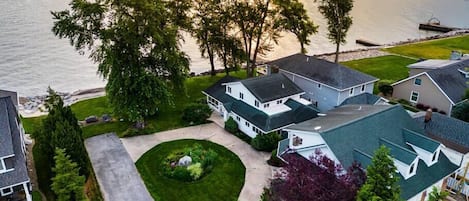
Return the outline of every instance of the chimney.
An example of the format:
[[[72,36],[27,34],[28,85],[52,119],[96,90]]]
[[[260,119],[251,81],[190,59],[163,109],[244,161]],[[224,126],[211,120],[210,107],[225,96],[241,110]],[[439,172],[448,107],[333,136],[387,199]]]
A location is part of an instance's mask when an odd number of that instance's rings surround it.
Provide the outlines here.
[[[427,123],[430,121],[431,121],[432,115],[432,110],[430,107],[426,112],[424,122]]]

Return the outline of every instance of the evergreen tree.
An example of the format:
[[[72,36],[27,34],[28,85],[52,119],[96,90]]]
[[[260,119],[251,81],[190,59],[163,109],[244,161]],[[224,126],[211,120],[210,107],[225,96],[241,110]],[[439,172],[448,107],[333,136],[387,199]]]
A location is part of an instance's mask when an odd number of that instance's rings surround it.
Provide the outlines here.
[[[160,0],[98,0],[94,1],[78,0],[72,0],[70,4],[70,10],[52,12],[54,23],[53,29],[54,34],[61,38],[68,38],[73,46],[80,51],[89,50],[91,59],[98,64],[98,72],[108,81],[106,87],[107,95],[115,113],[135,122],[137,128],[144,128],[144,118],[157,112],[160,105],[172,103],[171,88],[182,89],[186,77],[188,73],[189,60],[185,53],[180,50],[179,41],[182,37],[179,32],[179,27],[188,28],[187,11],[191,6],[189,0],[164,1]]]
[[[445,191],[440,191],[442,192],[438,191],[438,189],[434,186],[433,186],[428,198],[428,201],[444,201],[445,199],[449,194],[449,192]]]
[[[79,175],[79,169],[77,164],[73,162],[67,154],[65,154],[65,150],[57,148],[55,151],[55,157],[54,155],[55,165],[52,171],[56,174],[52,179],[52,183],[51,187],[57,197],[57,201],[80,201],[85,200],[84,189],[85,177]]]
[[[389,149],[382,145],[375,153],[372,159],[372,163],[367,168],[367,178],[365,184],[361,188],[359,192],[357,197],[357,201],[396,201],[400,200],[400,188],[398,185],[398,177],[395,172],[396,168],[394,165],[393,161],[389,154]]]
[[[452,117],[459,119],[466,122],[469,122],[469,100],[455,106],[452,111]]]
[[[328,37],[336,46],[336,50],[335,63],[338,63],[339,57],[339,51],[340,45],[346,43],[346,34],[352,24],[352,17],[350,16],[350,12],[353,7],[353,0],[319,0],[320,4],[318,8],[321,14],[327,19],[328,25]]]

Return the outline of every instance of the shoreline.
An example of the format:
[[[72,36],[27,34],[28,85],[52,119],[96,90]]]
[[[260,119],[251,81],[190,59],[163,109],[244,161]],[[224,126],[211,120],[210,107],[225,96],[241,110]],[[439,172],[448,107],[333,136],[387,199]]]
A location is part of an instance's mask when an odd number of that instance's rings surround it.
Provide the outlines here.
[[[432,40],[443,39],[454,37],[459,37],[469,35],[469,29],[465,29],[461,30],[457,30],[428,37],[417,39],[409,39],[404,41],[400,41],[373,47],[366,47],[352,50],[342,51],[339,54],[339,61],[341,62],[360,59],[389,55],[391,54],[380,50],[383,48],[387,48],[402,45],[424,42]],[[44,108],[44,102],[47,95],[35,96],[19,97],[19,111],[22,116],[26,118],[46,115],[47,113]],[[64,105],[71,105],[77,102],[84,100],[105,96],[105,87],[98,87],[100,88],[80,89],[70,93],[66,92],[57,92],[64,100]],[[330,61],[334,61],[335,52],[330,53],[315,54],[316,57]],[[195,77],[209,75],[211,71],[207,71],[199,73],[190,72],[188,77]],[[224,68],[216,69],[216,72],[224,72]],[[261,63],[267,62],[263,60]]]

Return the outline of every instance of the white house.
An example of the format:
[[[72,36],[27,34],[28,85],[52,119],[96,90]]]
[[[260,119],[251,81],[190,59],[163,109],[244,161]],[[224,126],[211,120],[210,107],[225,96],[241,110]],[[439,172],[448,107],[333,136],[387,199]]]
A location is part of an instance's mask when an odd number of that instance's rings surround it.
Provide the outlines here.
[[[26,151],[24,141],[24,130],[21,125],[20,119],[15,105],[17,100],[16,95],[12,96],[4,96],[5,92],[0,95],[0,200],[24,200],[31,201],[32,199],[30,192],[30,181],[26,165]]]
[[[431,190],[432,186],[442,187],[445,179],[459,168],[459,164],[453,163],[442,150],[444,146],[437,141],[425,136],[423,131],[400,105],[345,105],[329,111],[323,116],[294,125],[284,129],[288,134],[288,138],[279,143],[278,151],[279,157],[288,153],[297,153],[303,157],[308,158],[315,153],[318,149],[328,157],[345,168],[349,167],[355,161],[361,163],[365,169],[371,163],[371,159],[376,149],[383,145],[390,149],[390,153],[400,176],[399,184],[401,188],[401,198],[405,200],[418,201],[425,200],[427,195]]]
[[[238,124],[239,129],[250,137],[254,137],[258,134],[265,134],[281,130],[281,129],[294,124],[316,117],[318,112],[310,102],[300,97],[305,93],[299,87],[282,74],[274,74],[270,75],[241,80],[231,77],[225,77],[202,92],[207,96],[207,101],[210,107],[222,115],[225,121],[231,116]]]
[[[289,56],[272,61],[265,64],[268,73],[276,70],[273,69],[278,69],[279,73],[286,75],[291,80],[301,88],[306,93],[301,96],[310,101],[322,112],[327,111],[341,105],[342,102],[351,97],[366,93],[373,94],[374,83],[379,80],[374,77],[346,67],[340,64],[333,63],[325,60],[319,59],[315,57],[302,54],[295,54],[290,56]]]

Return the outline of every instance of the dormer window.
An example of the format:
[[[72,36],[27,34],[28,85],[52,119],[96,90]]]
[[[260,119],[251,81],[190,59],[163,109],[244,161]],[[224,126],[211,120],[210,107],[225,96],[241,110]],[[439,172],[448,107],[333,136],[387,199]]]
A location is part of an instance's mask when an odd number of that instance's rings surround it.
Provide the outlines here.
[[[243,93],[239,93],[239,97],[240,99],[244,99],[244,94]]]
[[[277,104],[282,104],[283,100],[281,99],[279,100],[277,100]]]
[[[437,156],[437,152],[435,152],[432,157],[432,162],[434,162],[436,160]]]
[[[231,87],[228,86],[227,88],[227,92],[230,93],[231,93]]]
[[[364,92],[366,88],[366,85],[362,85],[361,88],[361,92]]]
[[[256,99],[254,102],[254,103],[256,107],[259,107],[259,103]]]
[[[353,95],[354,91],[354,89],[352,87],[349,92],[349,96]]]

